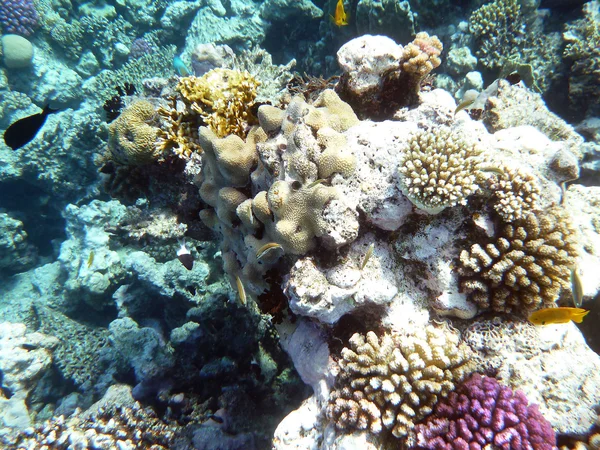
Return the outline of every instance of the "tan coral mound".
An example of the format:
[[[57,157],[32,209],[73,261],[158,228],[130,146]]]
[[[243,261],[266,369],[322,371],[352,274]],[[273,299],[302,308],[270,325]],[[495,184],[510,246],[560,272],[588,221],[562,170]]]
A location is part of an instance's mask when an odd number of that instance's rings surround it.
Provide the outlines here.
[[[461,252],[459,268],[462,290],[467,293],[470,299],[482,308],[489,309],[496,312],[526,315],[539,308],[552,306],[563,289],[568,289],[571,268],[575,263],[578,253],[578,248],[575,231],[565,210],[559,206],[538,214],[528,213],[521,219],[509,224],[505,224],[495,241],[484,244],[476,244]]]
[[[472,369],[471,356],[467,346],[461,343],[458,333],[439,327],[429,326],[411,335],[385,335],[379,338],[371,331],[366,336],[356,333],[350,339],[350,348],[344,348],[339,363],[340,371],[327,408],[327,416],[340,430],[368,430],[376,435],[386,429],[397,437],[405,437],[418,421],[429,415],[440,397],[445,397]]]
[[[444,126],[430,131],[421,131],[410,139],[408,147],[401,156],[399,163],[399,171],[402,176],[402,190],[413,203],[420,208],[433,214],[440,212],[447,207],[466,203],[466,198],[478,189],[476,182],[480,151],[476,146],[467,142],[461,137]]]
[[[441,41],[435,36],[430,36],[425,32],[421,32],[416,35],[414,40],[403,48],[403,57],[402,70],[406,72],[416,74],[419,78],[423,78],[434,69],[440,66],[441,62],[440,56],[443,49]]]
[[[162,153],[156,145],[159,129],[154,124],[156,117],[155,109],[149,101],[139,100],[130,104],[109,127],[108,156],[113,160],[121,164],[138,165],[150,163],[156,161]]]
[[[495,174],[489,178],[487,183],[494,200],[494,208],[504,221],[508,222],[512,222],[521,218],[528,212],[537,211],[541,209],[540,200],[541,187],[534,175],[522,169],[514,169],[501,165],[501,169],[505,176]]]

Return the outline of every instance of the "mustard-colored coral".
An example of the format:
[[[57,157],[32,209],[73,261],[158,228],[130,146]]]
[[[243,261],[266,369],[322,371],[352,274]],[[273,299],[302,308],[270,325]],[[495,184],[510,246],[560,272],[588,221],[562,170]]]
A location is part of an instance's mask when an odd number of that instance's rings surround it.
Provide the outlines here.
[[[143,100],[137,100],[129,105],[109,127],[108,152],[110,159],[121,164],[134,165],[148,164],[155,161],[161,156],[161,149],[156,146],[159,128],[154,125],[157,117],[154,107],[150,102]]]
[[[192,76],[180,78],[177,89],[184,99],[191,104],[192,110],[196,111],[218,137],[224,137],[231,134],[244,137],[250,126],[257,121],[252,112],[252,107],[257,94],[259,83],[254,77],[247,72],[218,68],[210,71],[201,77]]]
[[[202,122],[200,116],[195,112],[191,111],[189,107],[173,99],[171,105],[167,106],[160,106],[157,110],[158,115],[163,119],[163,125],[160,129],[157,144],[158,149],[165,152],[170,150],[176,155],[187,160],[194,153],[200,153],[202,150],[198,142],[198,129]]]
[[[356,333],[350,339],[350,348],[344,348],[339,363],[340,372],[336,380],[336,386],[331,395],[327,409],[327,416],[340,430],[368,430],[374,434],[380,433],[385,429],[390,430],[395,437],[406,437],[417,422],[430,414],[438,401],[454,389],[455,385],[471,372],[474,366],[471,353],[466,345],[460,342],[459,334],[444,327],[429,326],[407,335],[385,335],[380,338],[373,332],[368,332],[366,336]]]
[[[499,235],[491,242],[472,245],[469,250],[463,250],[460,256],[459,274],[461,275],[461,287],[471,300],[483,309],[490,309],[495,312],[519,314],[525,316],[536,309],[552,306],[564,289],[570,289],[570,270],[575,264],[578,253],[578,246],[575,230],[567,213],[563,208],[556,207],[539,214],[530,213],[512,223],[504,225]]]

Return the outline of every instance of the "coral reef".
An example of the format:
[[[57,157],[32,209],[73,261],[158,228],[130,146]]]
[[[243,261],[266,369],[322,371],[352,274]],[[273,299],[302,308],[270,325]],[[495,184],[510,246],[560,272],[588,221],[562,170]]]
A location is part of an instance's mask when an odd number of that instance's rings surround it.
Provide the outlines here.
[[[37,9],[33,0],[3,0],[0,4],[0,24],[5,34],[15,34],[23,36],[29,36],[34,33],[39,24],[39,19]]]
[[[430,414],[438,401],[447,396],[472,369],[469,353],[466,346],[460,343],[459,334],[444,329],[430,326],[411,335],[385,335],[380,338],[371,331],[365,336],[355,333],[349,341],[351,348],[344,348],[339,362],[340,372],[336,381],[337,388],[332,392],[327,410],[328,419],[335,423],[336,427],[343,430],[368,430],[372,433],[381,433],[384,428],[391,431],[395,437],[406,437],[417,422]]]
[[[418,449],[442,449],[447,450],[468,448],[477,450],[486,448],[490,445],[501,448],[533,448],[541,450],[551,450],[556,448],[556,437],[551,425],[540,413],[536,405],[529,405],[526,396],[520,391],[513,392],[510,388],[501,385],[494,379],[478,374],[474,374],[457,388],[456,392],[451,392],[446,399],[440,401],[435,407],[435,412],[415,428]]]
[[[151,163],[157,160],[161,154],[162,147],[156,145],[159,132],[155,108],[151,103],[145,100],[136,100],[126,107],[117,119],[110,124],[109,130],[108,153],[109,158],[118,163],[128,165],[135,165]]]
[[[567,44],[564,49],[563,56],[570,65],[568,74],[570,111],[580,117],[598,114],[598,107],[600,96],[600,91],[597,87],[600,83],[600,29],[600,2],[593,0],[586,3],[583,7],[583,18],[566,25],[563,37]]]
[[[441,127],[430,131],[421,131],[410,139],[408,147],[403,153],[400,158],[398,170],[402,177],[402,190],[409,199],[418,207],[432,214],[438,213],[447,207],[454,206],[458,204],[466,204],[466,198],[478,189],[476,182],[478,166],[480,159],[481,150],[474,144],[467,142],[464,138],[448,129]]]
[[[23,223],[9,214],[0,210],[0,269],[10,273],[15,273],[23,271],[33,266],[37,260],[37,249],[29,242],[27,233],[23,227]]]
[[[185,77],[180,79],[177,88],[184,100],[190,104],[192,110],[198,113],[204,121],[218,137],[224,137],[230,135],[245,136],[249,128],[256,120],[252,113],[252,107],[257,94],[258,81],[247,72],[243,72],[227,69],[213,69],[201,77]]]
[[[539,214],[528,212],[523,218],[512,223],[503,225],[495,239],[485,244],[473,244],[470,249],[461,251],[459,269],[462,289],[468,294],[470,299],[482,308],[498,312],[526,315],[536,309],[552,306],[564,289],[569,289],[570,268],[574,265],[579,252],[575,229],[571,224],[568,213],[560,207],[556,207]]]

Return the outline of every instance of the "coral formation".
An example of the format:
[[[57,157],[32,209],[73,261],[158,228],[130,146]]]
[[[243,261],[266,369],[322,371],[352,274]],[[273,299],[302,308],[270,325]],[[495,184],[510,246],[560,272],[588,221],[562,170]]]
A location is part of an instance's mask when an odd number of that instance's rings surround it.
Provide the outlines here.
[[[502,386],[494,379],[475,373],[446,398],[435,405],[435,413],[415,427],[417,445],[418,449],[455,450],[464,449],[481,450],[491,446],[495,448],[550,450],[556,448],[556,437],[551,425],[539,412],[537,405],[530,405],[522,391],[513,392],[509,387]]]
[[[24,229],[22,222],[0,210],[0,269],[12,273],[16,273],[29,269],[37,260],[37,249],[29,242],[27,233]]]
[[[478,165],[481,151],[477,146],[466,141],[463,137],[447,128],[441,127],[428,131],[421,131],[411,138],[407,149],[401,154],[398,170],[402,177],[402,190],[413,203],[420,208],[432,214],[438,213],[447,207],[459,204],[466,204],[466,198],[478,189],[476,182]]]
[[[441,41],[435,36],[430,36],[425,32],[420,32],[415,36],[414,40],[405,46],[403,50],[403,61],[401,66],[403,71],[409,74],[414,74],[418,80],[422,80],[426,76],[434,69],[440,66],[441,62],[440,55],[443,49]],[[414,83],[418,87],[420,83]]]
[[[218,68],[208,72],[200,78],[193,76],[181,78],[177,87],[178,92],[182,95],[183,99],[190,104],[192,109],[200,115],[204,121],[218,137],[225,137],[229,135],[245,136],[249,128],[257,120],[252,113],[252,107],[257,94],[259,83],[254,77],[247,72]]]
[[[477,42],[476,54],[485,68],[494,69],[502,68],[507,60],[518,55],[521,41],[523,37],[524,18],[521,12],[520,2],[516,0],[494,0],[473,12],[469,21],[469,27]]]
[[[34,33],[39,24],[39,18],[36,6],[33,0],[3,0],[0,4],[0,24],[5,34],[15,34],[23,36],[29,36]]]
[[[201,116],[197,113],[191,110],[189,106],[172,98],[169,106],[160,105],[157,109],[157,114],[161,117],[162,125],[158,131],[158,136],[156,145],[158,150],[165,154],[171,151],[176,155],[184,159],[188,159],[194,154],[200,154],[202,149],[198,141],[198,129],[203,123]]]
[[[109,131],[108,154],[110,159],[121,164],[130,165],[146,164],[156,161],[161,154],[162,147],[156,145],[160,128],[156,127],[157,114],[153,105],[145,100],[136,100],[126,107],[118,118],[110,124]]]
[[[397,437],[406,437],[417,422],[430,415],[438,401],[449,394],[455,387],[472,369],[468,348],[461,343],[458,333],[439,327],[429,326],[410,335],[385,335],[380,338],[373,332],[368,332],[366,336],[356,333],[350,339],[350,348],[344,348],[339,362],[340,372],[336,380],[336,389],[332,392],[327,409],[327,417],[341,430],[368,430],[376,435],[386,429]]]
[[[494,202],[493,207],[505,222],[512,222],[522,218],[526,213],[541,210],[540,200],[541,188],[535,176],[523,169],[515,168],[510,168],[502,163],[499,168],[503,175],[494,172],[487,180],[488,189],[491,191]]]
[[[539,308],[552,306],[564,289],[568,289],[571,269],[578,255],[578,246],[575,229],[571,223],[568,213],[560,207],[555,207],[538,214],[529,212],[520,219],[508,224],[504,224],[495,239],[486,243],[472,245],[469,250],[463,250],[460,256],[459,273],[461,277],[461,287],[479,307],[497,312],[511,313],[525,315]]]

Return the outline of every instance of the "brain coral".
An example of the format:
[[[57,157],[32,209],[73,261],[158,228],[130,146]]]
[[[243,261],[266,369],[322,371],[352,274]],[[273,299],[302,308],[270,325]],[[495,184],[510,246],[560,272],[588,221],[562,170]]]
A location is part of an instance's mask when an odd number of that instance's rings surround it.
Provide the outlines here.
[[[441,127],[430,131],[421,131],[409,140],[408,147],[403,153],[400,158],[398,171],[401,175],[402,190],[413,203],[420,208],[432,214],[438,213],[448,206],[453,206],[457,204],[466,204],[466,198],[472,193],[478,189],[476,182],[480,151],[475,145],[470,144],[447,128]]]
[[[339,363],[340,371],[327,410],[327,416],[341,430],[357,429],[379,434],[385,428],[397,437],[405,437],[417,422],[430,414],[440,397],[444,397],[470,372],[472,364],[467,346],[459,342],[459,334],[440,327],[429,326],[411,335],[385,335],[380,339],[371,331],[366,336],[356,333],[350,339],[350,348],[344,348]]]
[[[454,392],[450,393],[447,399],[443,400],[436,405],[435,412],[423,423],[416,426],[417,448],[436,450],[480,450],[490,448],[496,448],[506,450],[551,450],[557,447],[555,434],[549,422],[541,415],[536,405],[529,405],[525,396],[521,391],[513,392],[510,388],[502,386],[494,379],[475,373]]]
[[[528,213],[522,218],[512,223],[504,225],[495,240],[486,244],[473,244],[469,250],[463,250],[460,256],[459,273],[461,277],[461,287],[468,295],[470,299],[481,307],[498,312],[522,314],[526,315],[539,308],[551,306],[558,298],[562,290],[569,287],[570,269],[575,263],[578,252],[576,234],[568,215],[564,209],[556,207],[539,214]]]
[[[116,120],[111,123],[109,129],[109,135],[108,150],[110,158],[117,162],[122,164],[139,165],[154,162],[159,158],[162,151],[156,146],[159,128],[153,125],[157,117],[154,107],[150,102],[143,100],[137,100],[129,105]]]

